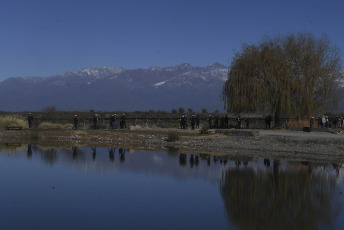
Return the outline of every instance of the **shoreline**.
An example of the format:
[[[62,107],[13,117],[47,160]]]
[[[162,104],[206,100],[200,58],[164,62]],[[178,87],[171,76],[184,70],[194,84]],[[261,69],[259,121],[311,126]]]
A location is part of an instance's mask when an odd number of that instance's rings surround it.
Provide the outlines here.
[[[241,130],[229,129],[230,135],[218,134],[215,130],[211,130],[211,134],[199,134],[199,130],[161,129],[125,130],[19,130],[0,130],[0,143],[32,143],[49,146],[74,146],[117,147],[121,146],[127,148],[131,148],[140,151],[150,150],[151,151],[177,151],[181,153],[200,154],[206,154],[224,156],[236,159],[247,158],[270,158],[293,161],[321,162],[334,163],[344,163],[344,133],[336,134],[328,132],[309,132],[285,130]],[[167,137],[169,132],[177,132],[181,139],[174,142],[168,142]],[[252,135],[247,135],[247,132],[252,132]]]

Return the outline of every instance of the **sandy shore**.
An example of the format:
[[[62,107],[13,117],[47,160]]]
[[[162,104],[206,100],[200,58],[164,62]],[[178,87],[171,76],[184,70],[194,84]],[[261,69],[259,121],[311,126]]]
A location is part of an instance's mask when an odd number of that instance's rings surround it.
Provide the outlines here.
[[[229,135],[215,134],[213,129],[211,134],[201,135],[198,131],[170,129],[148,129],[150,130],[133,131],[125,130],[114,131],[106,130],[83,130],[79,131],[63,130],[56,131],[40,130],[34,131],[30,130],[14,131],[0,130],[0,142],[18,142],[25,143],[34,142],[43,145],[77,145],[100,146],[106,147],[115,146],[121,146],[138,150],[145,150],[168,151],[172,149],[185,153],[192,153],[224,155],[233,158],[243,159],[248,158],[266,158],[283,159],[299,161],[314,161],[334,163],[344,163],[344,133],[336,134],[328,132],[309,132],[282,130],[252,130],[255,135],[240,135],[247,130],[236,130],[234,135]],[[166,141],[168,132],[178,132],[181,138],[179,141],[171,142]]]

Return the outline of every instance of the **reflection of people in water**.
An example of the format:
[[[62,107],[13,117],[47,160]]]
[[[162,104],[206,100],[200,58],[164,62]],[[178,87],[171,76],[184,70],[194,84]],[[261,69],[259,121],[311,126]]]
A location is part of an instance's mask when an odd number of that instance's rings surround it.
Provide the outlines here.
[[[190,160],[189,160],[191,168],[193,168],[193,166],[195,162],[194,155],[191,155]]]
[[[200,155],[196,154],[195,159],[195,165],[198,166],[199,162],[199,156]]]
[[[197,154],[195,155],[192,154],[190,157],[189,162],[192,169],[194,165],[198,166],[199,162],[199,156]]]
[[[114,160],[115,148],[112,148],[108,149],[109,154],[109,158],[111,162],[114,162]]]
[[[332,165],[335,170],[337,178],[339,176],[339,172],[342,165],[340,164],[333,163]]]
[[[216,165],[217,160],[218,160],[216,156],[213,156],[213,161]]]
[[[308,173],[311,174],[312,174],[313,168],[311,163],[309,163],[308,169]]]
[[[96,147],[92,148],[91,148],[93,152],[92,155],[93,161],[97,160],[96,159]]]
[[[186,154],[182,154],[182,152],[179,156],[179,162],[181,166],[185,166],[187,162],[186,160],[187,160]]]
[[[31,144],[28,144],[27,156],[30,157],[32,156],[32,148]]]
[[[125,149],[120,148],[119,151],[120,158],[120,162],[124,162],[125,158]]]
[[[72,154],[73,157],[73,159],[74,161],[77,157],[77,147],[75,146],[72,147],[73,152],[73,156]]]
[[[268,159],[264,159],[264,164],[267,168],[270,167],[270,160]]]
[[[211,157],[209,155],[207,158],[207,162],[208,168],[210,165],[211,161]]]

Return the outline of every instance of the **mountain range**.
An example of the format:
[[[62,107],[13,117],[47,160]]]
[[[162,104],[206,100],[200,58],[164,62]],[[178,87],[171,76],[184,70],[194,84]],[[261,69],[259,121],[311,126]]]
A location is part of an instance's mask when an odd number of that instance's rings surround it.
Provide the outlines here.
[[[100,67],[94,67],[71,71],[48,77],[13,77],[0,82],[0,111],[40,111],[45,108],[51,106],[63,111],[87,111],[91,110],[114,111],[138,111],[159,110],[168,111],[181,108],[187,109],[191,108],[195,111],[200,111],[204,108],[210,111],[223,110],[223,102],[221,102],[221,92],[228,73],[228,67],[218,63],[211,64],[205,67],[193,66],[185,63],[171,67],[153,67],[146,69],[127,70],[122,68]]]

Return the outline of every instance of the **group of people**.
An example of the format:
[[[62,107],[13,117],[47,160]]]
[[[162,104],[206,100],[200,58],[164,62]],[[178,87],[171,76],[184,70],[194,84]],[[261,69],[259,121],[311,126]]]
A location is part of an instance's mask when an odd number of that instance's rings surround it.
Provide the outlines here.
[[[226,129],[229,128],[229,118],[227,114],[225,115],[212,117],[214,116],[209,115],[207,119],[208,127],[209,129],[216,128],[222,128]],[[199,129],[200,125],[200,115],[192,115],[190,121],[185,113],[180,118],[180,129],[188,129],[188,121],[191,126],[191,130]],[[236,128],[241,129],[243,120],[246,124],[246,128],[249,128],[249,122],[250,122],[249,118],[241,118],[240,115],[236,119],[237,123]],[[109,126],[112,130],[117,128],[117,114],[112,114],[109,120]],[[122,129],[127,128],[127,118],[123,112],[119,120],[119,127]],[[93,123],[92,129],[98,129],[98,121],[99,117],[98,114],[94,114],[92,119]],[[77,130],[79,127],[79,119],[77,115],[74,115],[73,124],[73,130]],[[323,116],[318,123],[325,127],[329,126],[328,118]],[[270,128],[271,120],[272,122],[272,118],[269,114],[265,119],[265,128]],[[30,112],[27,118],[29,128],[32,128],[32,124],[34,119],[32,114]],[[343,126],[343,118],[341,118],[336,120],[338,125],[341,127]],[[312,127],[314,123],[314,118],[311,122]]]
[[[227,115],[222,115],[222,117],[217,116],[214,118],[210,114],[207,119],[208,124],[210,129],[213,128],[228,128],[229,126],[228,121],[229,123],[229,119]],[[192,131],[193,130],[199,128],[200,124],[200,117],[197,113],[197,115],[192,115],[190,122]],[[109,126],[112,130],[117,128],[117,114],[112,114],[109,120]],[[180,119],[180,128],[183,129],[187,129],[188,127],[188,118],[186,114],[183,114]],[[124,112],[120,118],[120,120],[119,124],[121,129],[127,128],[127,119]],[[73,122],[73,130],[77,130],[79,127],[79,119],[77,115],[74,115]],[[93,123],[93,129],[97,129],[98,127],[98,114],[94,114],[92,119]],[[33,116],[30,112],[27,118],[29,128],[32,128],[33,118]],[[238,124],[238,128],[242,127],[241,126],[241,119],[239,115],[237,119]],[[247,117],[245,120],[246,124],[246,128],[248,128],[249,121]],[[220,119],[220,123],[219,125],[219,121]]]
[[[323,128],[327,127],[328,128],[333,127],[342,128],[344,123],[344,121],[343,117],[335,117],[331,119],[327,116],[323,115],[322,117],[318,117],[317,121],[318,123],[318,127],[323,127]],[[315,119],[316,118],[312,117],[310,119],[310,125],[314,125],[315,121]]]
[[[196,115],[192,115],[190,123],[191,125],[191,129],[194,130],[195,128],[199,128],[200,120],[200,119],[199,115],[195,116]],[[186,114],[183,114],[180,119],[180,128],[183,129],[187,129],[188,123],[188,119]]]
[[[117,122],[117,114],[112,114],[109,120],[110,123],[109,126],[112,129],[116,129],[117,127],[116,120]],[[120,129],[127,128],[126,121],[126,117],[124,112],[120,118]],[[96,113],[93,117],[93,128],[95,129],[99,128],[97,126],[98,119],[98,115]],[[76,114],[75,116],[77,116]]]
[[[127,128],[127,126],[126,117],[124,112],[120,118],[120,129]],[[117,128],[116,121],[116,114],[112,114],[110,118],[110,127],[111,129],[115,129]],[[73,130],[77,130],[79,126],[79,119],[77,115],[74,115],[73,122]],[[97,129],[99,127],[97,126],[98,120],[98,114],[94,114],[92,119],[93,123],[93,129]],[[28,117],[27,118],[29,128],[32,128],[33,121],[34,119],[32,113],[29,113]]]
[[[219,117],[217,116],[216,115],[214,119],[212,116],[213,115],[209,115],[207,119],[209,129],[216,128],[228,128],[229,126],[229,119],[227,115],[222,115],[220,119],[220,126],[219,123]]]
[[[117,117],[117,115],[116,114],[112,114],[109,120],[110,122],[109,127],[112,129],[116,129],[117,127],[116,123]],[[127,128],[126,121],[126,117],[124,112],[120,118],[120,129]],[[98,114],[94,114],[92,121],[93,121],[93,129],[97,129],[98,118]],[[76,116],[75,114],[73,122],[74,124],[73,129],[76,130],[78,129],[78,124],[79,122],[77,114]]]

